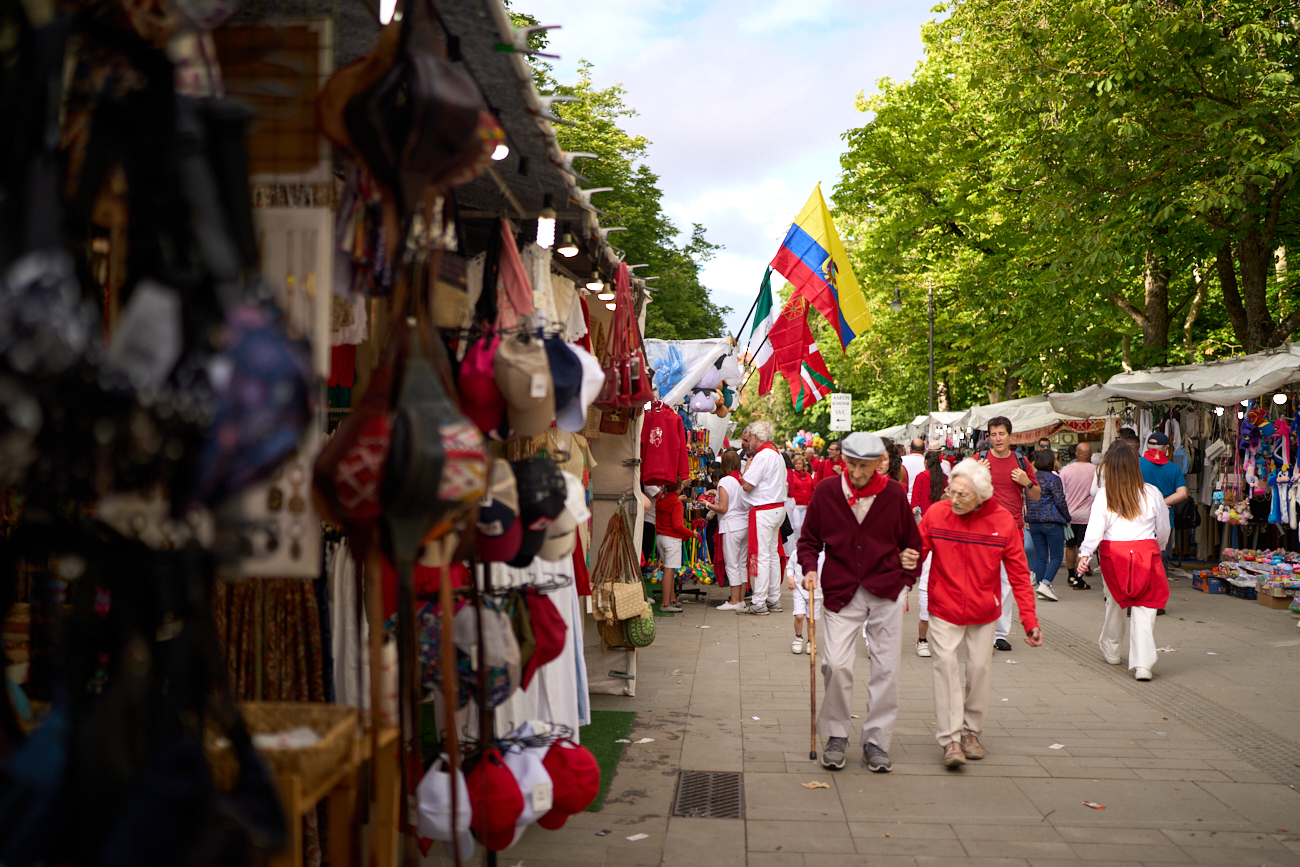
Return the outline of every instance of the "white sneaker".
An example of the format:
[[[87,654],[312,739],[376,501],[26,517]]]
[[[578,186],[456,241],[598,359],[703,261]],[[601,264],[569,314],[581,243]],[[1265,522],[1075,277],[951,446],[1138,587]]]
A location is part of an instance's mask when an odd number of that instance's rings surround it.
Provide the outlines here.
[[[805,639],[801,636],[796,636],[793,640],[791,645],[792,653],[798,655],[802,654],[804,651]]]
[[[928,658],[932,656],[932,654],[927,639],[918,639],[916,643],[916,650],[918,657]]]
[[[733,603],[728,601],[718,606],[717,610],[722,611],[728,611],[739,610],[744,607],[743,603]]]
[[[1053,601],[1059,601],[1058,597],[1056,596],[1051,587],[1051,585],[1045,582],[1040,582],[1037,586],[1037,595],[1041,598]]]
[[[1135,670],[1135,679],[1138,681],[1152,681],[1152,673],[1149,668],[1137,667]]]

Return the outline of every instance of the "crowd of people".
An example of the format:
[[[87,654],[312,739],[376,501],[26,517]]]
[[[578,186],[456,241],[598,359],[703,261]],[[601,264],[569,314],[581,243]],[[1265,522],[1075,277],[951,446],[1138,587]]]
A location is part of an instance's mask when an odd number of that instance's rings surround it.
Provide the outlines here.
[[[770,422],[754,421],[743,430],[739,449],[724,448],[714,469],[713,488],[697,504],[709,510],[718,581],[730,589],[720,609],[754,617],[783,612],[781,582],[791,590],[795,654],[812,653],[809,620],[817,619],[823,691],[817,722],[825,768],[844,768],[850,732],[856,638],[860,631],[873,659],[861,732],[862,760],[872,772],[890,771],[889,751],[898,706],[898,676],[907,593],[918,588],[919,626],[914,645],[917,656],[933,659],[936,736],[948,768],[985,756],[980,739],[987,710],[990,664],[996,651],[1011,652],[1012,617],[1018,615],[1027,645],[1042,646],[1035,605],[1060,600],[1052,586],[1063,563],[1070,588],[1090,591],[1094,554],[1103,580],[1106,608],[1098,647],[1109,664],[1127,662],[1137,681],[1150,681],[1156,660],[1154,624],[1169,598],[1165,569],[1173,507],[1187,496],[1186,480],[1168,455],[1168,439],[1154,432],[1141,453],[1137,435],[1127,427],[1102,458],[1085,442],[1060,455],[1045,438],[1027,453],[1012,448],[1013,423],[1002,416],[989,421],[978,448],[959,451],[917,437],[903,446],[870,433],[853,433],[819,450],[783,450],[774,445]],[[664,576],[662,610],[679,612],[673,580],[681,558],[681,538],[691,533],[681,520],[685,497],[671,484],[657,493],[655,529]],[[963,644],[967,655],[963,678],[957,652]]]

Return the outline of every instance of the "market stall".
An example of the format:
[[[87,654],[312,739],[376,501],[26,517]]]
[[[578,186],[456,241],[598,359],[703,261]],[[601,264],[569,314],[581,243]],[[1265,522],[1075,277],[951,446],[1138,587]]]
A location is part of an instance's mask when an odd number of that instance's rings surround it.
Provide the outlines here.
[[[16,132],[0,183],[0,549],[6,685],[0,710],[0,862],[168,864],[222,851],[240,865],[271,854],[277,864],[350,863],[411,863],[435,841],[457,861],[510,847],[532,824],[555,829],[592,799],[595,762],[578,744],[598,672],[623,671],[618,690],[635,682],[635,650],[654,636],[638,577],[616,566],[623,536],[640,528],[640,423],[651,390],[642,338],[646,289],[608,243],[522,55],[526,41],[498,0],[409,1],[381,27],[364,4],[302,3],[289,19],[219,4],[155,22],[105,3],[82,15],[25,21],[22,3],[4,6],[0,106]],[[226,94],[248,95],[253,116]]]

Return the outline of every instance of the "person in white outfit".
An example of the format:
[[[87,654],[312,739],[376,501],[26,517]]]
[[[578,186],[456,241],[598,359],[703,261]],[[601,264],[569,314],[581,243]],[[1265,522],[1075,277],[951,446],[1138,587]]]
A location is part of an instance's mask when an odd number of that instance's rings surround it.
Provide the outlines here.
[[[743,608],[742,599],[743,586],[746,580],[747,540],[747,508],[740,480],[740,457],[734,449],[726,449],[721,454],[722,477],[719,481],[715,501],[706,504],[707,508],[719,515],[718,532],[721,537],[725,570],[725,579],[730,588],[730,600],[719,606],[719,610],[731,610],[738,611]]]
[[[1138,681],[1150,681],[1157,656],[1154,627],[1157,610],[1166,606],[1170,587],[1160,555],[1170,535],[1169,510],[1158,488],[1144,483],[1136,450],[1119,442],[1106,453],[1102,466],[1104,484],[1096,494],[1075,570],[1085,572],[1094,552],[1098,553],[1105,586],[1105,614],[1099,645],[1107,664],[1121,665],[1121,646],[1128,631],[1128,665]],[[1131,616],[1125,616],[1125,609],[1131,609]]]
[[[745,451],[750,457],[741,476],[741,484],[748,510],[747,540],[748,574],[752,590],[751,603],[737,613],[760,615],[783,610],[780,602],[782,573],[780,558],[780,529],[784,521],[787,480],[784,460],[771,441],[774,434],[773,424],[765,421],[754,421],[749,424],[741,438]]]

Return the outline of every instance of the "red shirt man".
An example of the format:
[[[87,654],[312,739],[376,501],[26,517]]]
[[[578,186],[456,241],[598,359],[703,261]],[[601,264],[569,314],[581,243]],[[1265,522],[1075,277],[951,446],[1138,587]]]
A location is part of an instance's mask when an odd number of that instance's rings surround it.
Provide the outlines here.
[[[845,468],[845,463],[841,456],[841,448],[839,443],[831,443],[827,449],[828,457],[821,461],[814,474],[814,488],[826,478],[833,478],[841,474]]]
[[[998,416],[990,420],[987,427],[990,449],[982,462],[990,470],[995,500],[1009,512],[1018,528],[1024,536],[1023,546],[1026,551],[1031,550],[1028,534],[1024,532],[1024,497],[1037,502],[1041,495],[1032,466],[1026,459],[1022,469],[1021,460],[1011,452],[1012,423],[1005,417]],[[1004,565],[1002,572],[1002,609],[996,625],[994,647],[1000,651],[1009,651],[1013,648],[1008,639],[1012,616],[1013,589]]]

